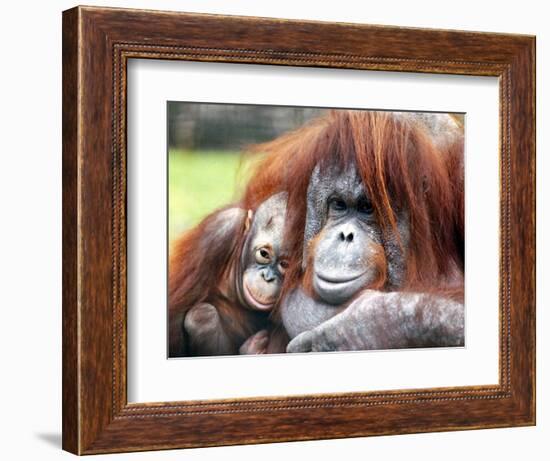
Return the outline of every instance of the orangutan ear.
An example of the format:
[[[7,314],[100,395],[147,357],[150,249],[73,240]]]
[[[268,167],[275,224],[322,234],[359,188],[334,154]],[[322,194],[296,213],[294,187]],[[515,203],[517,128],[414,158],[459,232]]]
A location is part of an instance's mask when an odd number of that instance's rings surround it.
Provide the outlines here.
[[[246,233],[250,230],[252,223],[254,213],[253,212],[251,209],[249,209],[245,220],[244,232]]]

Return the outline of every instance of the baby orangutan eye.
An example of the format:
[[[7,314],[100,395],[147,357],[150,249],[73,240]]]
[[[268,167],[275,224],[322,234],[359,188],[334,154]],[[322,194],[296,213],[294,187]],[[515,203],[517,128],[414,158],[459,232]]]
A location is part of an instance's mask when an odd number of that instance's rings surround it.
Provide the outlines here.
[[[271,260],[271,256],[269,252],[266,248],[258,248],[260,249],[256,250],[255,257],[257,263],[262,264],[268,264]]]
[[[281,260],[278,265],[278,269],[280,273],[284,275],[284,274],[289,266],[289,265],[288,261],[284,260]]]

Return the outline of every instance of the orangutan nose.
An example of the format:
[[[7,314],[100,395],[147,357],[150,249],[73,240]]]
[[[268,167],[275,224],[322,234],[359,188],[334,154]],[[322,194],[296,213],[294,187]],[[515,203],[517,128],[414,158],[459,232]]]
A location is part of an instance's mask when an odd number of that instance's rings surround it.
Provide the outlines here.
[[[265,282],[270,283],[275,280],[275,277],[272,271],[270,270],[265,270],[261,272],[262,278],[263,278]]]
[[[340,240],[343,241],[352,242],[354,237],[354,236],[353,232],[343,233],[345,232],[340,232]]]

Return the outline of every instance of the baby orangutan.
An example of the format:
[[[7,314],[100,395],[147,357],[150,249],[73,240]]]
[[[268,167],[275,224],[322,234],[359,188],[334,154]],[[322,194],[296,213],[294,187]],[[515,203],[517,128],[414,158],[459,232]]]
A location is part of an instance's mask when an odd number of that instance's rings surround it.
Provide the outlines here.
[[[206,218],[195,228],[183,235],[175,245],[169,268],[169,357],[248,354],[284,352],[288,339],[282,328],[273,328],[269,318],[270,312],[278,299],[287,263],[282,240],[285,221],[287,193],[279,193],[262,202],[255,211],[234,207],[215,212]]]

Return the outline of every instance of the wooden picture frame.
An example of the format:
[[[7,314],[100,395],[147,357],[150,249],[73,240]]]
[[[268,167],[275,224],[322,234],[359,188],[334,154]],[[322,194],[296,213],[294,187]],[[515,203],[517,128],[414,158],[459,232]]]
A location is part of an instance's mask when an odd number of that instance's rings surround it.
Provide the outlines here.
[[[85,454],[255,443],[531,425],[535,424],[535,38],[530,36],[254,18],[88,7],[78,7],[63,12],[63,448],[75,454]],[[126,97],[126,63],[133,58],[202,61],[489,76],[500,78],[500,337],[498,385],[285,397],[128,404],[126,391]]]

